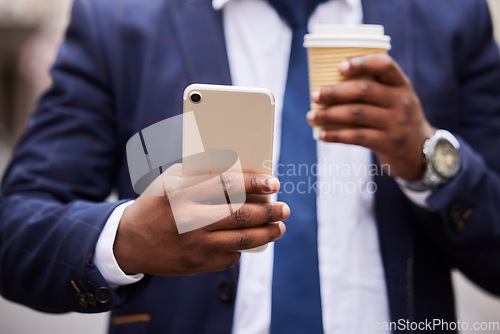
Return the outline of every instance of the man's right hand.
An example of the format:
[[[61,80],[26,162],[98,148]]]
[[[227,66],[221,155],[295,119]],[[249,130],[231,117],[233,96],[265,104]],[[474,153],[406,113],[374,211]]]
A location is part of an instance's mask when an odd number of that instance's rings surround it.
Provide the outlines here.
[[[175,206],[181,206],[184,218],[194,221],[201,220],[205,221],[212,216],[215,223],[179,235],[169,196],[151,196],[144,194],[125,210],[120,222],[114,245],[115,258],[123,271],[129,274],[141,273],[164,276],[191,275],[203,272],[222,270],[237,265],[241,250],[254,248],[279,239],[284,235],[286,228],[282,221],[289,217],[291,209],[284,203],[246,203],[230,215],[222,219],[216,218],[226,216],[221,212],[227,212],[228,204],[211,204],[210,200],[220,195],[221,189],[229,186],[240,187],[245,189],[231,189],[232,192],[243,192],[247,194],[272,194],[279,190],[279,181],[274,177],[257,174],[243,174],[241,183],[226,184],[232,180],[231,176],[224,178],[214,177],[196,186],[196,178],[183,178],[180,165],[172,167],[162,174],[164,185],[182,190],[181,196],[175,200]],[[162,189],[167,192],[173,189]]]

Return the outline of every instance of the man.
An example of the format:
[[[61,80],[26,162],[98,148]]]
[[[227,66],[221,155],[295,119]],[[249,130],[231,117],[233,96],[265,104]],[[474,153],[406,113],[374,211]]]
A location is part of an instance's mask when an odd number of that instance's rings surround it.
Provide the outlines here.
[[[321,132],[317,158],[329,166],[345,162],[350,166],[370,165],[370,151],[356,146],[328,145],[323,141],[359,145],[372,149],[376,159],[386,166],[387,173],[345,176],[342,181],[376,181],[376,192],[334,192],[318,194],[318,247],[320,287],[304,291],[321,292],[321,310],[310,313],[321,315],[316,322],[301,321],[303,327],[285,331],[286,324],[276,322],[275,316],[285,308],[290,324],[307,312],[301,300],[276,308],[286,297],[273,295],[280,271],[272,271],[284,262],[266,251],[260,255],[245,255],[240,267],[212,272],[233,266],[239,257],[236,250],[254,247],[282,237],[289,212],[287,204],[248,204],[242,230],[232,218],[180,237],[172,227],[172,216],[166,199],[140,197],[134,202],[102,203],[115,185],[121,199],[134,199],[123,152],[128,139],[142,128],[181,112],[182,90],[191,82],[267,86],[287,105],[285,60],[294,37],[289,25],[273,10],[281,7],[262,1],[152,1],[146,2],[76,0],[72,20],[53,72],[54,84],[42,101],[15,153],[4,180],[1,207],[1,292],[5,297],[47,312],[98,312],[112,309],[111,333],[133,333],[308,332],[306,328],[364,333],[387,321],[439,319],[452,323],[455,318],[449,270],[455,266],[488,290],[499,294],[500,218],[494,203],[499,202],[500,66],[497,48],[492,39],[489,15],[485,1],[329,1],[318,5],[308,23],[381,23],[392,38],[391,56],[367,56],[344,62],[339,70],[355,79],[313,94],[313,101],[326,106],[324,110],[306,117],[310,125],[349,124],[354,127]],[[435,136],[435,128],[452,131],[446,150],[459,151],[460,170],[443,179],[427,173],[444,167],[426,149],[426,160],[422,159],[422,144]],[[257,193],[278,192],[276,179],[247,175],[247,191]],[[292,215],[305,214],[290,204]],[[393,330],[405,333],[412,328],[404,327]],[[374,80],[358,79],[369,74]],[[286,109],[281,121],[288,122]]]

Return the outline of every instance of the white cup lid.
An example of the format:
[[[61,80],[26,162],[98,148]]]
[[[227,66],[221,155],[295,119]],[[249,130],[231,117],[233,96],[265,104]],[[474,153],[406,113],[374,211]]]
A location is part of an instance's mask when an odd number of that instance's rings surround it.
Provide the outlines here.
[[[324,24],[322,25],[314,25],[310,34],[304,35],[304,47],[353,47],[391,49],[391,38],[385,34],[383,25],[342,25]]]

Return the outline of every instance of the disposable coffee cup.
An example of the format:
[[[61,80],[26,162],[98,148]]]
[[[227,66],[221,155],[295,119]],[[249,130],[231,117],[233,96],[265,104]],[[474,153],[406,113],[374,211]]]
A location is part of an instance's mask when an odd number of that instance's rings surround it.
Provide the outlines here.
[[[316,25],[312,27],[312,32],[304,36],[304,45],[307,49],[308,57],[309,81],[310,94],[323,87],[333,85],[345,80],[350,79],[341,75],[338,69],[341,62],[350,58],[370,54],[386,54],[391,48],[391,38],[385,34],[383,25],[331,25]],[[320,131],[325,127],[315,127],[313,130],[313,137],[318,140]],[[311,110],[314,111],[323,108],[323,106],[316,104],[311,100]]]

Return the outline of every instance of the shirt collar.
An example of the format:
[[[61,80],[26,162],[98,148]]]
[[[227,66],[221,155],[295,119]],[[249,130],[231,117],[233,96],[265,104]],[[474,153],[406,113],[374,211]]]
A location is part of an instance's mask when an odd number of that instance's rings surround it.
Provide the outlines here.
[[[227,3],[231,1],[232,0],[212,0],[212,5],[215,10],[219,10],[223,8]]]
[[[361,0],[341,0],[343,1],[352,8],[354,8],[361,3]]]
[[[235,1],[233,0],[212,0],[212,5],[215,10],[219,10],[223,8],[225,5],[231,1]],[[362,0],[334,0],[337,1],[343,1],[352,8],[356,6]],[[333,0],[329,0],[331,1]]]

